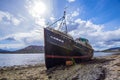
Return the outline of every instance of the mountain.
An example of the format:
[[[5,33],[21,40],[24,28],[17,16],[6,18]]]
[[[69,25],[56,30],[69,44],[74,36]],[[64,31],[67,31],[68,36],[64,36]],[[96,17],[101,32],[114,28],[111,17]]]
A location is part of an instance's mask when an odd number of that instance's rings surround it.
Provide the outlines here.
[[[1,49],[0,48],[0,53],[9,53],[10,51],[5,50]]]
[[[31,46],[26,47],[22,49],[14,51],[14,53],[43,53],[44,51],[44,47],[42,46],[31,45]]]
[[[120,52],[120,47],[114,47],[116,48],[110,48],[102,51],[105,52]]]

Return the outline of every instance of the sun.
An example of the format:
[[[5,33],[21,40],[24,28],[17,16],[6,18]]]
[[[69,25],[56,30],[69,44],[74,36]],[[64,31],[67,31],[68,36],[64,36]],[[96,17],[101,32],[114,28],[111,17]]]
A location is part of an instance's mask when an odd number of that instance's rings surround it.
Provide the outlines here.
[[[31,4],[29,7],[30,12],[33,17],[39,17],[44,15],[47,9],[45,3],[44,3],[40,0],[36,0],[32,3]]]

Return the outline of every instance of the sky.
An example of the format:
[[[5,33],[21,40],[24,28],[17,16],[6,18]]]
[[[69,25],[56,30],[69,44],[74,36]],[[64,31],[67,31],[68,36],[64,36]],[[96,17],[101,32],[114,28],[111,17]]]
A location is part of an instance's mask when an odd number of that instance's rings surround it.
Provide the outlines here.
[[[87,38],[92,46],[95,50],[103,50],[109,48],[116,47],[120,47],[120,0],[0,0],[0,49],[11,50],[15,50],[23,48],[30,45],[44,45],[44,39],[43,28],[51,24],[55,21],[63,16],[63,12],[66,7],[66,21],[69,33],[68,34],[72,35],[74,39],[78,38],[79,37]],[[50,27],[55,28],[58,26],[59,22],[58,23]]]

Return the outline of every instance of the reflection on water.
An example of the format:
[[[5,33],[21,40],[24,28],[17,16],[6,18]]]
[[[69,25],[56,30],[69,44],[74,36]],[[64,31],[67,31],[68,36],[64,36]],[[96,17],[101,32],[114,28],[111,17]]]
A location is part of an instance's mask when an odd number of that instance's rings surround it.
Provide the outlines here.
[[[103,56],[107,56],[113,54],[115,53],[110,52],[112,53],[108,52],[94,52],[94,57]]]
[[[0,66],[3,66],[1,67],[6,66],[20,65],[26,65],[27,64],[28,65],[33,64],[44,63],[44,54],[40,53],[42,54],[0,54]]]
[[[6,66],[22,65],[26,65],[37,64],[43,64],[44,62],[44,53],[40,53],[42,54],[0,54],[0,65],[1,67]],[[94,57],[101,56],[106,56],[112,54],[112,53],[97,52],[96,52],[94,52]]]

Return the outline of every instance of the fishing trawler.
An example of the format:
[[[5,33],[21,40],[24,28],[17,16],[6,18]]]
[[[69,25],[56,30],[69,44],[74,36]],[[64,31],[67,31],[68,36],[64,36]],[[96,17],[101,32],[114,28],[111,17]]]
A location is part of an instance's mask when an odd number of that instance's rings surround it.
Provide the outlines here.
[[[44,29],[44,35],[45,51],[45,64],[47,69],[51,68],[57,65],[66,65],[66,62],[69,61],[74,61],[76,63],[80,63],[81,60],[90,60],[93,56],[93,51],[94,51],[91,45],[90,45],[88,40],[84,38],[80,38],[82,37],[76,39],[72,39],[74,38],[68,34],[67,29],[65,15],[66,15],[66,11],[64,11],[64,16],[58,20],[56,21],[52,24],[45,28]],[[65,27],[65,31],[63,32],[59,30],[54,30],[56,29],[51,28],[52,25],[58,22],[59,21],[61,21],[61,23],[59,27],[59,28],[64,27]]]

